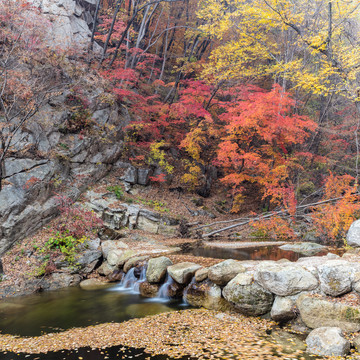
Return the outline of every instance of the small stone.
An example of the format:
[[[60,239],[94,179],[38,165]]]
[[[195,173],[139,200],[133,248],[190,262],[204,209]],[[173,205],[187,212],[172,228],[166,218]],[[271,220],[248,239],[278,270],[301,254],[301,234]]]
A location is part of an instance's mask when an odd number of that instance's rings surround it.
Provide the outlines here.
[[[88,279],[83,281],[79,284],[82,289],[85,290],[95,290],[103,288],[109,287],[109,283],[102,281],[99,279]]]

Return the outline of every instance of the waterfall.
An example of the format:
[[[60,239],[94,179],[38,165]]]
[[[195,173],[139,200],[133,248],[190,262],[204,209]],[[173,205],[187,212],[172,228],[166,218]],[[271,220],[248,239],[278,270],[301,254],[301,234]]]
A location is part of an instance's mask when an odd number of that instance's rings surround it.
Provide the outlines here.
[[[165,282],[160,286],[160,287],[156,297],[152,298],[147,300],[147,302],[169,302],[171,299],[169,295],[169,288],[174,282],[174,281],[168,273],[166,276]]]
[[[184,289],[183,296],[183,304],[182,302],[181,306],[188,306],[189,304],[186,299],[187,294],[191,286],[196,282],[195,277],[196,276],[194,276],[188,286]]]
[[[146,281],[146,273],[147,267],[146,265],[142,267],[139,279],[136,281],[133,287],[133,290],[134,292],[139,294],[140,292],[140,285],[141,283]]]
[[[168,273],[167,275],[164,283],[159,289],[157,298],[163,300],[167,301],[170,300],[168,290],[172,283],[174,283],[174,281],[170,275]]]
[[[136,294],[140,294],[139,290],[140,284],[146,280],[146,271],[147,267],[143,266],[141,270],[140,276],[139,279],[135,276],[135,267],[131,268],[122,279],[118,285],[108,290],[113,291],[119,291],[124,292],[124,291]]]

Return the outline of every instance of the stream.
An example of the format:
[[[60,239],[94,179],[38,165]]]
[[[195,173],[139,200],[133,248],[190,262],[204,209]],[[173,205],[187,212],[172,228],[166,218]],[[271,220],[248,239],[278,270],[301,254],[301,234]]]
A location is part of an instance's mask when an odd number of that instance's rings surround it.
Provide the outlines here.
[[[47,292],[0,301],[0,332],[23,336],[37,336],[46,333],[63,331],[73,327],[82,327],[109,322],[123,322],[132,319],[185,308],[182,300],[156,301],[143,298],[134,291],[119,289],[118,285],[112,288],[87,291],[74,287],[58,291]]]
[[[0,305],[0,331],[5,334],[10,334],[22,336],[37,336],[47,333],[60,332],[75,327],[84,327],[109,322],[122,322],[132,319],[186,308],[189,306],[182,300],[172,300],[167,295],[167,288],[173,280],[169,277],[160,288],[157,298],[148,299],[139,296],[139,284],[145,280],[146,267],[144,267],[139,278],[135,277],[134,268],[129,271],[119,284],[96,290],[85,290],[75,287],[57,291],[47,292],[1,300]],[[122,358],[145,360],[164,360],[170,358],[166,356],[154,356],[144,353],[142,349],[135,349],[122,346],[118,346],[105,349],[98,349],[82,348],[71,351],[50,352],[45,354],[19,354],[8,352],[0,352],[0,360],[80,360],[100,360]],[[280,251],[276,246],[259,248],[239,249],[200,248],[191,250],[193,255],[218,258],[232,258],[240,260],[260,260],[267,259],[276,260],[279,255],[295,262],[300,256],[292,252]],[[190,357],[184,357],[183,360],[190,360]]]

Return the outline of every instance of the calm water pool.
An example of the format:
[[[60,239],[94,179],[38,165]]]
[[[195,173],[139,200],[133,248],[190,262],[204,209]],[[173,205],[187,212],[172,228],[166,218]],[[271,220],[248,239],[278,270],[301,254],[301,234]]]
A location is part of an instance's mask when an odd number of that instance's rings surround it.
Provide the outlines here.
[[[45,333],[62,331],[74,327],[82,327],[100,323],[113,322],[122,322],[127,320],[179,309],[185,307],[181,305],[182,301],[173,301],[165,303],[152,302],[133,293],[129,292],[111,291],[112,289],[105,289],[90,291],[86,291],[79,288],[70,288],[61,291],[47,292],[21,297],[8,299],[0,302],[0,332],[5,333],[26,336],[36,336]]]
[[[278,246],[259,246],[261,247],[239,248],[232,248],[210,247],[200,247],[192,249],[185,252],[197,256],[198,256],[222,259],[249,260],[272,260],[276,261],[284,258],[293,261],[297,261],[300,257],[304,257],[303,255],[290,251],[281,250]],[[317,256],[327,255],[328,251],[323,251],[325,252],[318,253]]]

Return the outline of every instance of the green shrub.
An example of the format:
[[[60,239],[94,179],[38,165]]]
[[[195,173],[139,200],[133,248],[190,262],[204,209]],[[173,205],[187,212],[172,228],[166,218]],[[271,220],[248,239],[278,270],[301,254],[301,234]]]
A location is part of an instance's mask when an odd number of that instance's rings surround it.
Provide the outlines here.
[[[67,232],[63,233],[61,232],[57,232],[54,237],[49,238],[49,239],[45,244],[43,251],[52,250],[58,250],[65,256],[65,260],[69,262],[70,264],[74,265],[75,263],[77,251],[79,246],[84,243],[87,239],[85,236],[78,239],[73,236],[68,234]]]
[[[116,195],[117,199],[122,200],[124,196],[124,192],[122,188],[120,187],[122,186],[117,185],[115,186],[111,186],[107,188],[107,190],[112,192]]]

